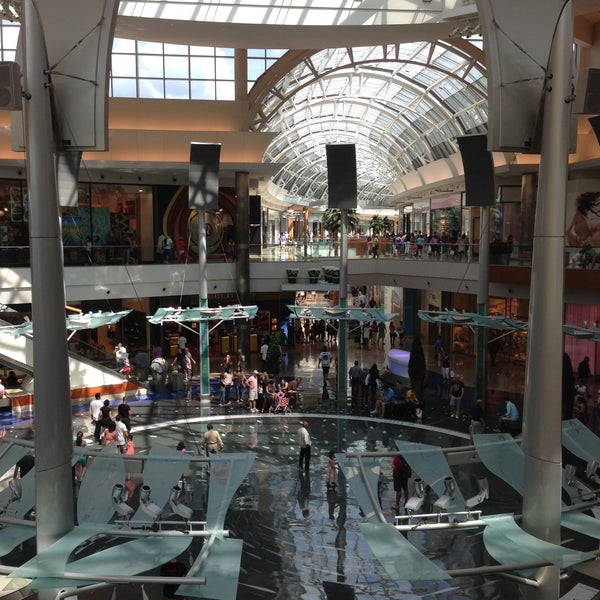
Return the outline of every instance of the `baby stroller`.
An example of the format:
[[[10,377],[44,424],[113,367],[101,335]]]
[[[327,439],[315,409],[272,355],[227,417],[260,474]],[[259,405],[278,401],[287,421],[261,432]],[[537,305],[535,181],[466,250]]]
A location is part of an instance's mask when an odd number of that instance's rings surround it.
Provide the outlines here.
[[[278,413],[285,414],[290,411],[289,405],[290,399],[288,395],[280,391],[276,396],[275,400],[274,407],[272,407],[272,413]]]

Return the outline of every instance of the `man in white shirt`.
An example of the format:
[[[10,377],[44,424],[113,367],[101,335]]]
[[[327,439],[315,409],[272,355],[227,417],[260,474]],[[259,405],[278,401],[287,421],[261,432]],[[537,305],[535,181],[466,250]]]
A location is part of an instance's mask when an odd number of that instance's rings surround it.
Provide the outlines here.
[[[299,456],[299,470],[309,471],[311,454],[311,441],[308,429],[308,422],[304,421],[301,425],[297,432],[297,442],[300,449]]]
[[[128,434],[127,428],[125,424],[121,419],[120,415],[117,415],[115,419],[115,425],[117,437],[116,444],[122,454],[125,454],[127,446],[127,442]]]
[[[328,351],[326,346],[323,346],[323,351],[319,354],[318,364],[322,369],[324,382],[326,382],[328,378],[329,369],[333,360],[332,354]]]
[[[92,423],[95,427],[94,432],[94,439],[95,443],[99,444],[100,442],[101,429],[102,429],[101,421],[100,410],[103,405],[103,401],[101,399],[101,394],[96,392],[94,399],[90,403],[90,415]]]
[[[127,358],[128,360],[128,355],[126,347],[122,343],[118,342],[115,348],[116,369],[120,371],[123,367]]]

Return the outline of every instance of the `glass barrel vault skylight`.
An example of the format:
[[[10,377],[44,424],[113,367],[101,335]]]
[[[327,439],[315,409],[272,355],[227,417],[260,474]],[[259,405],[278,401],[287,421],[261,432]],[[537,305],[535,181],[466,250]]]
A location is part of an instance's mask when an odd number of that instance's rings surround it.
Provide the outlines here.
[[[325,144],[352,143],[356,145],[358,178],[358,201],[360,206],[385,205],[391,193],[390,186],[395,179],[424,165],[457,152],[456,136],[485,131],[487,119],[487,93],[485,69],[480,63],[448,42],[407,42],[397,45],[323,50],[304,60],[282,78],[267,96],[253,123],[256,130],[278,132],[268,150],[264,160],[286,164],[272,180],[281,188],[286,189],[289,203],[325,204],[327,196]]]

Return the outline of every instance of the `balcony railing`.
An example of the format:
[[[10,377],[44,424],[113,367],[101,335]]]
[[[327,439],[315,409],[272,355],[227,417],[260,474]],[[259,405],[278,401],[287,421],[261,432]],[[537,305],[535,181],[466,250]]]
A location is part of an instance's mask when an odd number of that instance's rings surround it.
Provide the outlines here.
[[[348,241],[348,259],[379,260],[442,261],[471,263],[479,261],[479,244],[453,243],[432,245],[425,242],[421,248],[412,243],[396,243],[389,241],[380,241],[376,258],[367,239],[351,237]],[[64,246],[64,266],[87,266],[160,264],[165,262],[163,258],[159,259],[154,247],[132,247],[109,245]],[[329,238],[306,241],[289,241],[285,243],[250,245],[250,260],[264,262],[319,262],[325,259],[334,259],[339,256],[339,243]],[[489,265],[531,266],[532,246],[521,246],[517,243],[511,244],[490,244]],[[600,269],[600,248],[583,248],[565,247],[565,268],[582,269]],[[0,246],[0,268],[30,267],[30,246]],[[212,262],[228,262],[236,260],[235,250],[210,253],[207,259]],[[169,262],[173,264],[198,263],[195,254],[174,255]]]

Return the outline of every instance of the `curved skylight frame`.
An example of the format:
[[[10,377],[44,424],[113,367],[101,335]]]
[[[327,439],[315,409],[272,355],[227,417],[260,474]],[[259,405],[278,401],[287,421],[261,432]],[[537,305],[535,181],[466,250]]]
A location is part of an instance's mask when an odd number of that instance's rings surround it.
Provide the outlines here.
[[[273,179],[274,183],[287,191],[287,202],[324,206],[327,198],[326,143],[356,143],[358,178],[358,204],[363,207],[386,205],[392,195],[391,184],[398,178],[424,165],[458,152],[456,137],[486,131],[487,115],[487,81],[485,67],[475,56],[480,50],[474,46],[472,55],[446,41],[428,41],[369,47],[326,49],[306,58],[279,80],[266,95],[252,125],[254,130],[278,133],[266,152],[265,161],[286,164]]]

